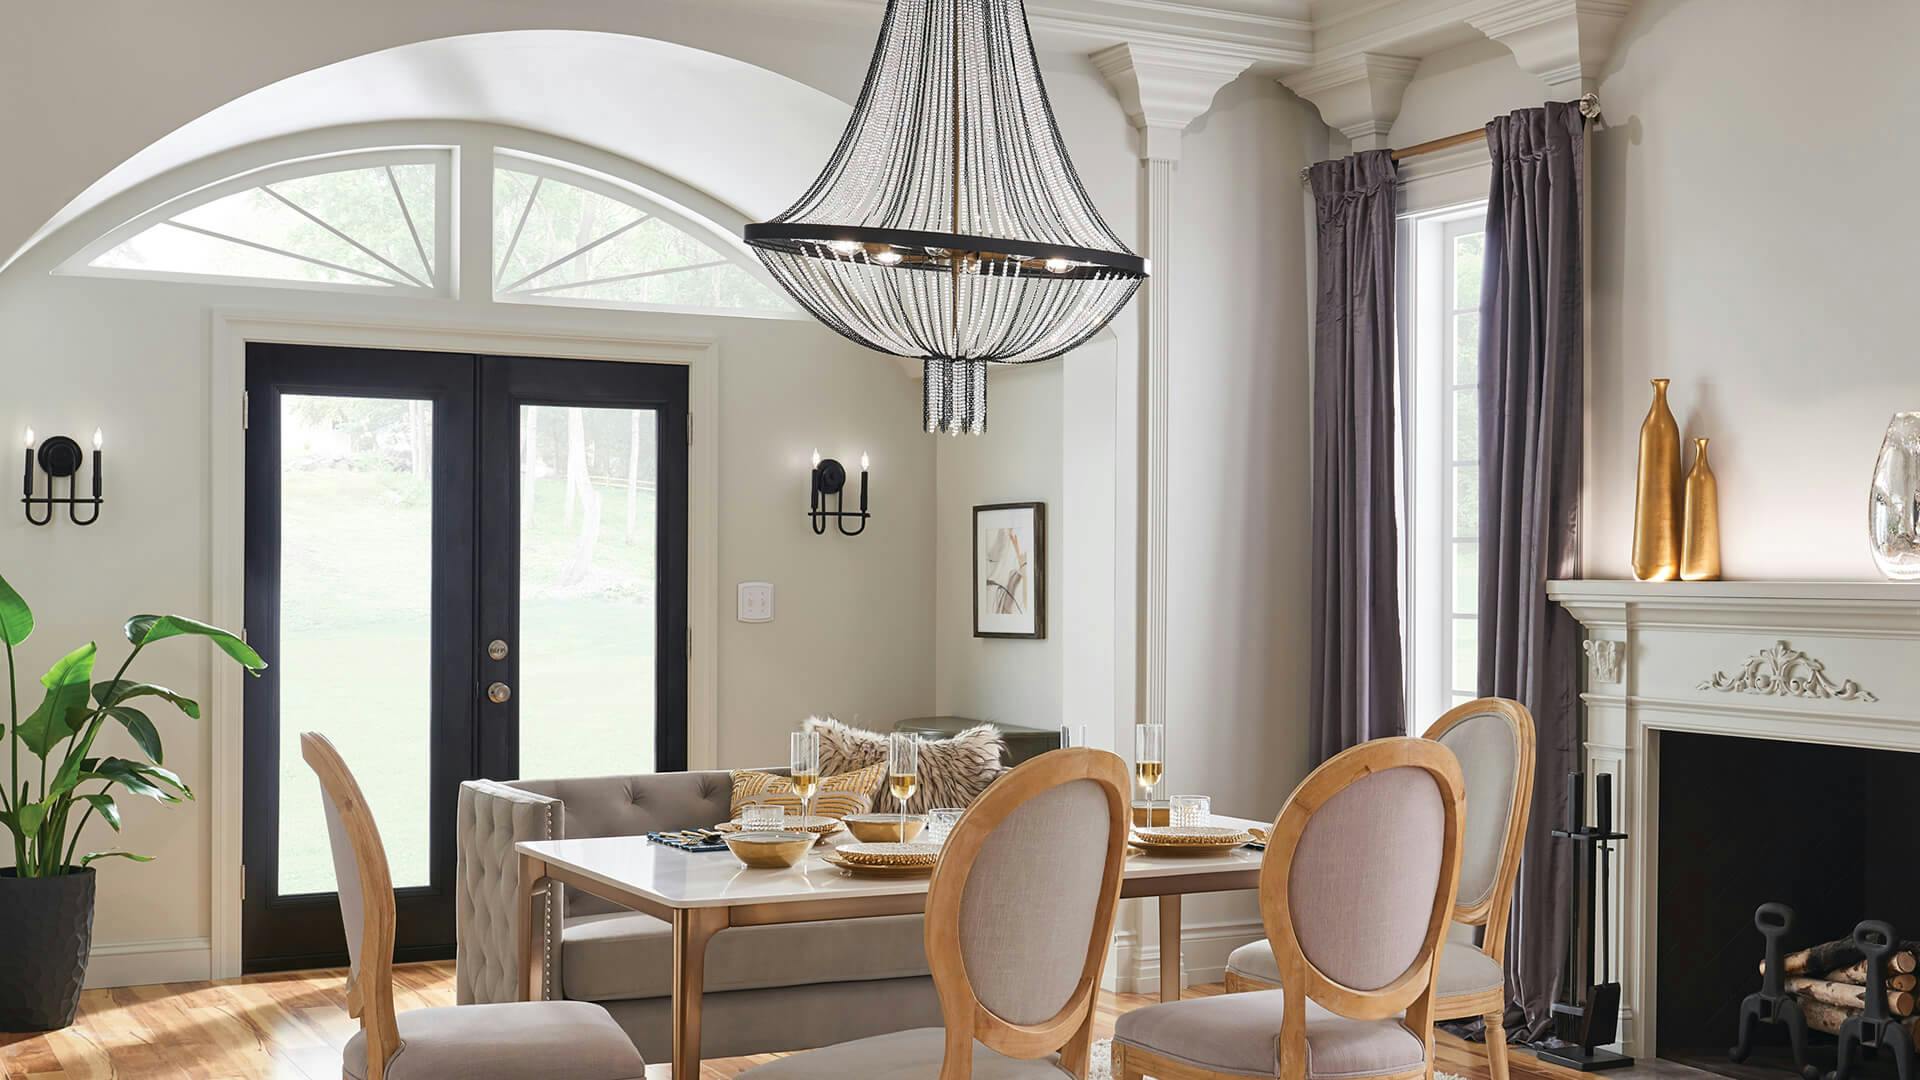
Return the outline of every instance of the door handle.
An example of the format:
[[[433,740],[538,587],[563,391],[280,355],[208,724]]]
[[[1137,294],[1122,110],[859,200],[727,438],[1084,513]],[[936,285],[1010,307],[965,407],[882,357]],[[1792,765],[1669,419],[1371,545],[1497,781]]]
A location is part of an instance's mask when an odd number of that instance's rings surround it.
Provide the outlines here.
[[[486,649],[488,657],[496,662],[506,659],[509,654],[509,646],[504,640],[495,638],[489,643]]]
[[[489,686],[486,693],[489,700],[496,704],[503,704],[510,700],[512,693],[511,688],[505,683],[496,681]]]

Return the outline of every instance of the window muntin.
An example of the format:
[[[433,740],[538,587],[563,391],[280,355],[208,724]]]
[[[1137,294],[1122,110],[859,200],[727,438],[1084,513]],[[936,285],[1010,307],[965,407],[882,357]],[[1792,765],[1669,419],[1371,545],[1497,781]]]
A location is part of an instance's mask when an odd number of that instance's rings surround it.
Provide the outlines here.
[[[794,307],[748,267],[755,265],[744,251],[683,215],[620,185],[543,161],[501,155],[493,173],[494,298],[510,302],[570,303],[728,312],[793,313]]]
[[[367,151],[292,162],[253,172],[173,201],[110,235],[84,263],[86,272],[116,276],[157,276],[220,280],[228,279],[297,286],[444,293],[448,190],[452,157],[445,149]]]

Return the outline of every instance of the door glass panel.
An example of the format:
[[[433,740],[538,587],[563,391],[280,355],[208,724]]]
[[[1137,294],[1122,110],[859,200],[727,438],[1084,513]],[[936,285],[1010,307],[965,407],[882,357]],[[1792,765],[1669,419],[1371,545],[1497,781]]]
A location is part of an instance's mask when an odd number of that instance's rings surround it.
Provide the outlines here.
[[[658,417],[654,411],[523,404],[520,411],[520,550],[518,678],[520,776],[538,778],[651,772],[655,767],[655,696],[656,654]]]
[[[316,730],[328,736],[351,766],[383,835],[395,887],[430,885],[429,832],[433,404],[430,400],[282,395],[279,710],[279,895],[334,892],[334,871],[317,782],[300,755],[299,733]]]

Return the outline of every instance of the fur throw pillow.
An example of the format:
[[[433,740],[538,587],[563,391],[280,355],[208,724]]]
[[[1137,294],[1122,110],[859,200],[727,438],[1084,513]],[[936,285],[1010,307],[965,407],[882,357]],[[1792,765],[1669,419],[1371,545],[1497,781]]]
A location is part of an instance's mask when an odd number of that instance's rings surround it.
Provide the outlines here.
[[[907,813],[923,813],[935,807],[968,807],[1003,771],[1004,739],[992,724],[981,724],[963,731],[948,739],[922,741],[919,750],[919,783],[915,795],[907,801]],[[803,729],[820,733],[820,766],[824,774],[843,773],[878,764],[882,766],[882,775],[872,794],[875,812],[892,812],[898,806],[888,792],[884,768],[888,755],[889,735],[850,727],[830,717],[809,717]]]

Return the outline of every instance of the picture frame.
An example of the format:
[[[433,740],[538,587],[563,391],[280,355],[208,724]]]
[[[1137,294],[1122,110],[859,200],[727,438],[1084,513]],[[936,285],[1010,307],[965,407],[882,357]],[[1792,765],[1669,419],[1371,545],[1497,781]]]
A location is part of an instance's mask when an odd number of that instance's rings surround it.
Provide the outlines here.
[[[1046,549],[1044,501],[976,505],[973,509],[973,559],[972,563],[973,637],[1042,640],[1046,635]]]

